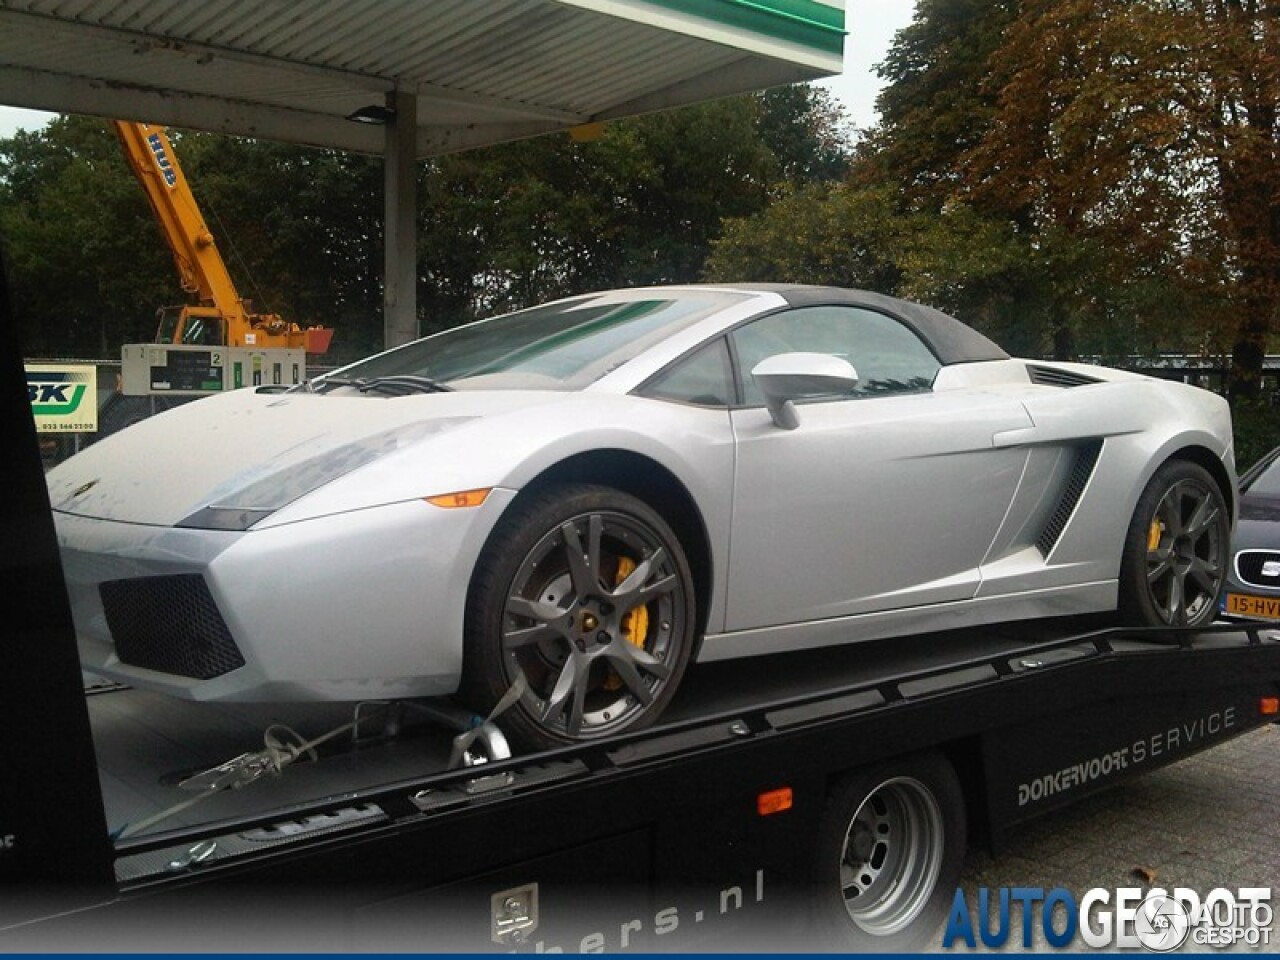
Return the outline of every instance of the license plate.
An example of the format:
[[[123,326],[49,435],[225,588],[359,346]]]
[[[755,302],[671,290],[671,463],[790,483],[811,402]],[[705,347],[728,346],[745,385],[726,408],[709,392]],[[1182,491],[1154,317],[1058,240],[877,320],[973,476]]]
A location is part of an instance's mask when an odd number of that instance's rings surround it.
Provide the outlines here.
[[[1269,598],[1229,593],[1226,595],[1225,612],[1230,614],[1261,619],[1280,620],[1280,598]]]

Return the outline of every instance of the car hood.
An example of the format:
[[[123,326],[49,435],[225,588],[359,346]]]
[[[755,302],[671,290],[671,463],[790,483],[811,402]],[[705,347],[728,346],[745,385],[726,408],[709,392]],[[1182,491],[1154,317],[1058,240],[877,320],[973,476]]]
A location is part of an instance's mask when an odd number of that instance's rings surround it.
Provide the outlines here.
[[[47,477],[51,505],[58,512],[139,524],[206,526],[190,519],[210,507],[242,510],[247,517],[263,516],[379,458],[481,418],[559,401],[565,395],[548,391],[477,391],[394,397],[259,393],[251,388],[197,400],[149,418],[100,441],[50,471]]]
[[[1246,494],[1241,498],[1240,509],[1240,520],[1263,524],[1280,524],[1280,498],[1268,496]],[[1280,550],[1280,528],[1273,527],[1271,531],[1272,539]]]

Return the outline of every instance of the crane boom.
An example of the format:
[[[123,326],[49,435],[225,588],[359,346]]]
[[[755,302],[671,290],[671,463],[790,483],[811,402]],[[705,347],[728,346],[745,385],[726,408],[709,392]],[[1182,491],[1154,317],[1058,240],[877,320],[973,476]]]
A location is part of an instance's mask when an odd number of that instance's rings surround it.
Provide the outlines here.
[[[115,120],[113,124],[129,166],[144,191],[160,229],[173,254],[182,289],[196,298],[199,304],[163,309],[157,342],[267,348],[301,348],[312,354],[326,352],[333,330],[322,327],[302,328],[274,314],[254,313],[248,301],[241,298],[198,205],[163,127],[139,122]]]
[[[217,307],[228,317],[245,312],[228,271],[186,180],[164,128],[141,123],[115,121],[115,127],[130,166],[143,189],[162,232],[172,251],[183,290],[198,297],[202,304]]]

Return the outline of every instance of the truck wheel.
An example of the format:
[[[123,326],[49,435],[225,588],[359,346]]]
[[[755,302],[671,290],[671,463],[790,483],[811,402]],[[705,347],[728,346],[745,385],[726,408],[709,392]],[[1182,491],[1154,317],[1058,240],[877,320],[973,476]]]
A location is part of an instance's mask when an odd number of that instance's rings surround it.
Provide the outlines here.
[[[541,749],[594,739],[653,723],[674,694],[691,653],[695,620],[693,579],[678,538],[659,515],[639,499],[610,488],[584,484],[555,485],[515,505],[498,524],[478,562],[468,599],[462,698],[471,708],[490,709],[523,676],[526,691],[497,722],[507,736],[526,748]]]
[[[816,928],[823,946],[843,952],[892,952],[924,949],[947,915],[962,868],[966,844],[964,796],[951,764],[939,754],[926,753],[873,766],[846,776],[833,787],[820,823],[814,868]]]
[[[1203,626],[1216,618],[1229,560],[1230,516],[1222,493],[1211,475],[1202,467],[1186,460],[1171,460],[1159,468],[1140,496],[1126,537],[1119,581],[1121,621],[1132,626]]]

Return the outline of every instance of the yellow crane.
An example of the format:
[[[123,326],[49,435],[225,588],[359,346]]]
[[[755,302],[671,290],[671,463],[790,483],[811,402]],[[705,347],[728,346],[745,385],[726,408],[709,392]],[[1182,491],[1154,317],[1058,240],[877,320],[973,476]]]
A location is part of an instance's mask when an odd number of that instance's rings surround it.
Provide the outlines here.
[[[144,190],[159,227],[174,256],[182,289],[195,297],[197,303],[161,308],[156,343],[251,348],[258,350],[293,348],[318,355],[327,352],[333,330],[322,326],[301,327],[274,314],[254,312],[251,302],[240,296],[197,203],[163,127],[138,122],[112,121],[130,167]]]

